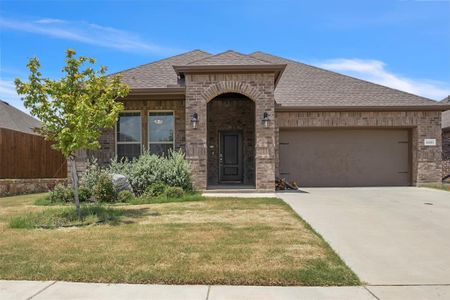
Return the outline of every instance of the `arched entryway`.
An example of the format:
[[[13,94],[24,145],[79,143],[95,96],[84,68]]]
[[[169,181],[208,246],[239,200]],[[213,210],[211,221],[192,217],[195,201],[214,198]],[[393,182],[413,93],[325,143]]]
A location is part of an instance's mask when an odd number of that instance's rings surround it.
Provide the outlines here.
[[[255,102],[242,94],[234,93],[226,93],[214,97],[207,105],[207,160],[208,186],[225,185],[242,185],[255,186],[255,181]]]

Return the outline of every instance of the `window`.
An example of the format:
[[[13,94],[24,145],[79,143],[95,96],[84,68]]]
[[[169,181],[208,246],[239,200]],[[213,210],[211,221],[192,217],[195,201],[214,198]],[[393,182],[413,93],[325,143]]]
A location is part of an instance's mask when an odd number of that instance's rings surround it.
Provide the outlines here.
[[[156,154],[160,155],[164,155],[168,153],[169,149],[173,149],[174,145],[174,119],[173,112],[150,112],[148,122],[148,139],[149,143],[148,148],[150,152]]]
[[[126,158],[131,159],[138,157],[141,153],[141,116],[139,112],[124,112],[119,114],[119,119],[117,123],[117,130],[116,134],[117,146],[117,155],[118,159]]]

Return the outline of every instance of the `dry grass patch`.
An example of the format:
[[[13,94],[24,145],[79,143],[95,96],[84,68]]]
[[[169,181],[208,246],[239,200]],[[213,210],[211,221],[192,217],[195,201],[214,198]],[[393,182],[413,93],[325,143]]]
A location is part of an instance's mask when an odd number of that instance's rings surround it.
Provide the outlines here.
[[[10,217],[35,209],[28,198],[0,199],[0,279],[58,280],[97,282],[161,283],[180,284],[241,284],[264,285],[359,285],[359,280],[322,239],[285,204],[279,199],[260,198],[254,199],[235,199],[231,198],[207,199],[203,201],[115,207],[125,210],[119,225],[105,225],[51,230],[43,229],[11,229],[4,225]]]

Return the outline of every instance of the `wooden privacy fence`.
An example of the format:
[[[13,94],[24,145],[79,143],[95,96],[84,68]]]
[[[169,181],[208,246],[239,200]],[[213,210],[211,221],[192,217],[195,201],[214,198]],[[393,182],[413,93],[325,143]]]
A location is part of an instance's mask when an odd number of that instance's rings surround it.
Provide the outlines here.
[[[62,154],[51,148],[51,142],[47,141],[41,136],[24,133],[8,129],[0,128],[0,178],[26,179],[35,178],[65,178],[67,175],[67,169],[66,160]]]

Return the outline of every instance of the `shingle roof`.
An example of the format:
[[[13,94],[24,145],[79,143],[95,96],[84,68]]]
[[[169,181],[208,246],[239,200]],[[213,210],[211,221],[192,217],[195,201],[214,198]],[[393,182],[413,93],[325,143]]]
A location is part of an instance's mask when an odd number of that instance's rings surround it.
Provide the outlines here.
[[[7,103],[7,102],[0,100],[0,128],[4,128],[18,131],[31,134],[37,134],[32,130],[35,128],[39,128],[41,125],[40,121],[32,117],[12,106]]]
[[[169,86],[177,85],[177,76],[172,66],[175,65],[183,65],[212,55],[208,53],[200,50],[194,50],[178,55],[174,56],[154,62],[116,73],[122,75],[122,81],[130,86],[131,89],[148,88],[165,88]]]
[[[450,129],[450,110],[448,110],[442,113],[442,128],[449,129]],[[448,96],[448,97],[442,100],[442,104],[445,104],[450,105],[450,96]]]
[[[390,88],[355,78],[283,58],[260,52],[251,53],[250,56],[275,63],[285,63],[287,65],[278,83],[275,93],[275,98],[278,104],[282,106],[301,106],[324,107],[331,106],[335,107],[342,106],[406,106],[436,105],[436,101]]]
[[[177,80],[177,75],[173,67],[180,66],[205,67],[229,65],[244,65],[259,67],[287,64],[275,90],[275,101],[282,107],[363,107],[394,107],[439,106],[439,103],[433,100],[337,73],[262,52],[256,52],[249,55],[239,53],[231,50],[215,55],[199,50],[194,50],[189,52],[120,72],[118,74],[122,75],[122,81],[128,84],[133,90],[152,88],[182,87]]]
[[[207,65],[267,65],[272,63],[265,61],[252,57],[248,55],[242,54],[232,50],[228,50],[228,51],[197,60],[187,64],[190,65],[200,66]]]

